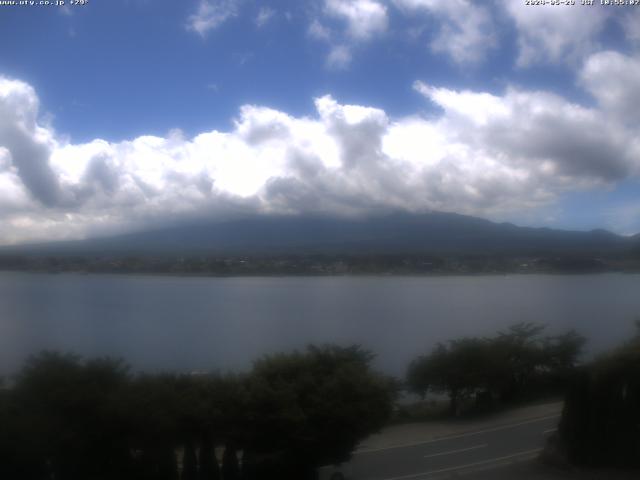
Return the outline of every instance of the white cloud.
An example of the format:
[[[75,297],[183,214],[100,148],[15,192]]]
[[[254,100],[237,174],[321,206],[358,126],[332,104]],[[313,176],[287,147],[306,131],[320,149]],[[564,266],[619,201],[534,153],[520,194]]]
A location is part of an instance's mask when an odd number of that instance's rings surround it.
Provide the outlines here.
[[[348,35],[355,40],[368,40],[375,35],[386,31],[388,23],[387,8],[380,2],[373,0],[325,0],[325,10],[327,14],[341,19],[346,22]]]
[[[629,57],[613,51],[605,51],[593,55],[588,58],[580,73],[580,81],[591,94],[596,98],[603,109],[607,111],[609,115],[627,123],[640,123],[640,97],[633,85],[640,85],[640,57]]]
[[[495,26],[488,9],[469,0],[393,0],[395,5],[408,14],[412,15],[418,12],[423,12],[436,18],[439,24],[438,30],[433,33],[430,45],[432,50],[437,53],[447,54],[456,62],[461,64],[477,62],[484,58],[488,50],[496,47]]]
[[[479,93],[468,91],[455,91],[442,88],[436,88],[427,85],[422,82],[418,81],[414,83],[414,89],[440,106],[446,109],[448,114],[470,119],[475,124],[485,126],[491,121],[497,118],[506,118],[509,114],[509,110],[502,98],[486,93]]]
[[[0,77],[0,146],[4,147],[5,157],[7,151],[12,159],[10,173],[20,179],[22,184],[30,191],[33,197],[46,204],[56,204],[62,201],[60,187],[57,179],[48,162],[51,151],[55,148],[54,133],[37,123],[39,100],[33,88],[25,83]]]
[[[324,64],[331,70],[344,70],[352,63],[354,51],[370,41],[377,35],[386,32],[388,23],[387,7],[378,1],[370,0],[325,0],[322,12],[326,17],[322,20],[314,18],[309,25],[307,32],[310,37],[328,44],[329,50]],[[326,25],[332,19],[337,19],[344,23],[344,28],[333,25],[334,29]]]
[[[597,37],[604,27],[613,9],[595,5],[591,7],[561,8],[551,5],[530,7],[512,0],[501,0],[503,6],[508,14],[515,23],[518,36],[519,54],[517,62],[519,66],[526,67],[541,63],[555,63],[568,62],[576,64],[583,58],[597,49]]]
[[[347,68],[350,64],[352,60],[352,56],[351,51],[347,46],[341,45],[336,45],[331,48],[326,61],[327,66],[331,69],[338,70]]]
[[[238,0],[201,0],[195,13],[188,17],[186,26],[188,30],[195,32],[203,37],[210,31],[215,29],[231,18],[238,16]]]
[[[322,12],[325,16],[322,22],[317,18],[312,19],[307,31],[308,35],[313,39],[325,42],[330,46],[325,62],[326,67],[332,70],[340,70],[345,69],[351,64],[355,50],[374,38],[378,34],[382,34],[387,30],[388,24],[387,7],[375,0],[325,0]],[[329,28],[326,23],[333,19],[337,19],[344,24],[344,28],[340,27]]]
[[[117,143],[99,139],[80,144],[71,144],[39,120],[38,97],[31,86],[16,80],[0,79],[0,221],[5,227],[0,233],[0,243],[66,237],[194,217],[223,218],[246,212],[365,214],[394,209],[410,211],[443,210],[500,218],[505,215],[551,204],[561,192],[609,185],[640,174],[640,145],[635,111],[628,112],[624,104],[632,101],[637,81],[624,83],[609,96],[596,90],[601,75],[615,77],[638,66],[633,58],[607,52],[589,57],[582,72],[582,84],[595,95],[597,107],[585,107],[550,93],[509,88],[504,94],[446,89],[416,82],[414,89],[442,110],[434,117],[411,116],[393,120],[383,110],[367,106],[341,104],[329,95],[315,99],[316,113],[313,117],[297,117],[264,106],[244,105],[229,131],[209,131],[189,138],[176,129],[165,136],[143,136]]]
[[[560,185],[589,184],[613,182],[626,177],[637,171],[639,160],[631,149],[635,131],[616,121],[601,110],[584,107],[567,101],[561,97],[547,92],[525,91],[511,88],[502,96],[466,91],[461,92],[429,87],[418,83],[415,87],[445,111],[439,122],[449,130],[451,139],[457,139],[513,166],[526,167],[527,174],[546,178],[545,183]]]
[[[256,17],[255,22],[258,27],[262,27],[269,23],[273,19],[276,14],[275,10],[269,7],[261,7]]]
[[[328,28],[323,25],[316,19],[314,19],[309,26],[308,31],[309,36],[317,40],[328,41],[331,39],[331,32]]]

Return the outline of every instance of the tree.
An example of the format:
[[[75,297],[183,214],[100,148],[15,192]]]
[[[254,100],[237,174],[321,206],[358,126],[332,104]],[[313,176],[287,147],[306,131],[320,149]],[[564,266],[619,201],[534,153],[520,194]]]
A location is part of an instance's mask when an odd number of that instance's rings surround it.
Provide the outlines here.
[[[393,393],[389,379],[370,370],[371,354],[355,346],[347,347],[309,347],[305,352],[267,356],[257,361],[251,373],[243,376],[153,374],[132,377],[122,362],[110,359],[85,360],[73,355],[45,353],[29,360],[18,376],[14,388],[0,390],[0,474],[2,478],[74,480],[78,479],[105,480],[178,480],[177,452],[183,449],[182,480],[225,480],[278,478],[302,480],[312,478],[318,465],[346,460],[360,439],[383,426],[390,413]],[[215,445],[226,444],[222,470],[214,457]],[[243,450],[243,469],[238,462],[238,450]]]
[[[388,379],[372,371],[370,367],[373,355],[357,346],[346,347],[328,346],[310,346],[304,353],[278,354],[265,357],[256,362],[247,383],[249,395],[248,415],[250,419],[246,447],[254,458],[262,457],[262,464],[270,463],[272,472],[278,472],[280,478],[313,479],[317,467],[324,464],[345,462],[359,441],[383,426],[390,416],[394,392]],[[270,478],[266,472],[259,478]]]
[[[225,447],[223,457],[222,472],[223,480],[239,480],[240,476],[240,472],[237,454],[237,450],[235,446],[232,442],[228,442]]]
[[[180,378],[174,375],[168,374],[148,375],[140,375],[132,380],[122,399],[130,430],[129,447],[136,452],[136,464],[138,476],[145,479],[170,480],[177,479],[178,475],[175,452],[177,448],[184,445],[184,426],[181,420],[185,403],[181,397]]]
[[[220,480],[220,470],[217,459],[215,455],[215,451],[212,440],[210,435],[205,434],[201,444],[199,456],[199,463],[200,467],[199,472],[199,480]]]
[[[450,341],[448,345],[438,344],[430,355],[420,357],[411,363],[408,370],[407,382],[411,390],[424,396],[429,390],[448,394],[450,401],[450,414],[457,415],[460,411],[460,402],[481,391],[489,390],[492,386],[493,378],[497,376],[495,372],[499,366],[494,357],[491,344],[487,340],[478,338],[467,338]]]
[[[34,446],[33,438],[28,434],[36,430],[31,428],[26,429],[28,417],[24,414],[11,389],[0,387],[0,478],[32,480],[43,478],[46,474],[45,465]]]
[[[127,478],[130,472],[131,463],[126,441],[127,433],[126,424],[116,401],[125,387],[128,379],[128,367],[119,360],[99,359],[84,362],[77,356],[46,352],[29,359],[17,378],[12,394],[16,420],[21,434],[20,455],[42,473],[61,479],[101,478]]]
[[[500,332],[494,342],[493,347],[505,369],[505,375],[496,393],[505,401],[509,401],[541,393],[564,392],[567,380],[576,366],[583,350],[586,339],[574,330],[570,330],[564,333],[552,336],[542,336],[546,326],[533,323],[519,323],[512,326],[505,332]]]
[[[574,331],[555,336],[542,336],[545,326],[531,323],[518,323],[493,337],[485,338],[465,338],[438,344],[430,354],[421,356],[411,362],[407,371],[406,382],[410,390],[424,397],[430,391],[448,394],[450,401],[450,413],[460,414],[461,402],[475,396],[477,405],[480,398],[487,398],[489,403],[495,398],[504,401],[512,401],[537,392],[542,393],[554,388],[562,388],[570,371],[574,368],[586,340]]]
[[[534,374],[546,361],[542,347],[543,339],[540,334],[545,330],[546,326],[527,322],[511,325],[507,330],[499,333],[492,343],[505,367],[499,393],[503,400],[511,400],[515,398],[525,390]]]
[[[197,480],[198,474],[198,462],[194,445],[192,441],[188,440],[185,444],[184,450],[183,463],[183,467],[181,480]]]
[[[640,328],[639,334],[630,341],[581,370],[579,375],[574,376],[566,398],[559,429],[560,441],[567,453],[569,460],[574,463],[598,466],[640,467]]]

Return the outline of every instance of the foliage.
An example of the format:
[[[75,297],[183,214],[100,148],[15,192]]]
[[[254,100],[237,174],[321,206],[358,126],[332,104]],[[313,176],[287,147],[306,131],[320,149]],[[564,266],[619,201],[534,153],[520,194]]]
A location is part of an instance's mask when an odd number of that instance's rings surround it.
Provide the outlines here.
[[[261,358],[250,373],[244,376],[155,374],[133,376],[122,361],[110,359],[84,360],[76,356],[47,352],[29,359],[10,389],[0,389],[0,478],[76,480],[144,479],[153,480],[205,480],[266,479],[275,474],[282,478],[301,479],[311,475],[319,463],[344,460],[361,439],[383,425],[391,410],[392,392],[386,379],[370,371],[371,355],[357,347],[311,347],[304,353],[282,354]],[[215,456],[215,446],[226,445],[221,466]],[[248,469],[243,469],[237,458],[246,455]]]
[[[428,392],[445,393],[449,396],[451,414],[460,413],[462,401],[475,397],[476,403],[496,399],[508,402],[558,384],[575,365],[586,340],[574,331],[555,336],[543,336],[544,326],[531,323],[519,323],[491,338],[465,338],[438,344],[431,353],[417,358],[409,366],[406,379],[410,389],[424,397]]]
[[[567,452],[569,460],[575,463],[599,466],[609,466],[640,467],[640,324],[638,336],[609,354],[602,357],[574,377],[567,395],[559,430],[561,441]]]
[[[46,352],[29,360],[18,377],[10,399],[14,429],[17,439],[15,446],[17,458],[22,460],[9,467],[9,471],[18,478],[33,478],[43,474],[55,473],[61,478],[104,478],[126,472],[128,468],[128,452],[126,443],[122,441],[126,436],[126,425],[116,400],[125,387],[128,376],[127,368],[119,361],[107,359],[97,359],[81,364],[79,357]]]
[[[248,383],[250,403],[252,437],[247,442],[255,454],[290,455],[301,465],[314,467],[324,464],[346,461],[359,440],[383,426],[390,416],[393,392],[388,379],[370,371],[369,365],[373,357],[370,353],[356,346],[345,348],[333,346],[318,347],[310,346],[305,353],[280,354],[265,357],[256,362]]]

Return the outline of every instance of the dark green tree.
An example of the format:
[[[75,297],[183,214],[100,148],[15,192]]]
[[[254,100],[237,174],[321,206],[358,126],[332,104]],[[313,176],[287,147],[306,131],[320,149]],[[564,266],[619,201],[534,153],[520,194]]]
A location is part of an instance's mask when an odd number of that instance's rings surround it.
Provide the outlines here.
[[[181,480],[197,480],[198,476],[198,463],[194,443],[190,440],[186,442],[184,447],[183,466],[182,475]]]
[[[247,447],[263,466],[269,462],[272,472],[277,472],[280,478],[313,479],[317,466],[346,461],[359,441],[382,427],[390,416],[394,392],[390,380],[373,372],[370,367],[373,355],[357,346],[346,347],[328,346],[320,347],[310,346],[306,351],[268,356],[257,361],[247,382],[249,394],[248,414],[249,418]],[[269,474],[261,469],[265,478]]]
[[[45,353],[29,360],[10,389],[0,389],[0,475],[25,480],[112,480],[178,480],[177,452],[183,449],[182,480],[235,480],[241,477],[266,480],[270,478],[302,480],[313,477],[318,465],[344,461],[360,440],[383,425],[390,413],[394,391],[390,382],[370,369],[372,355],[358,347],[328,347],[311,347],[303,353],[273,355],[259,360],[250,374],[242,376],[153,374],[132,377],[123,363],[109,359],[83,360],[77,356]],[[214,458],[215,446],[226,444],[222,470]],[[239,467],[237,450],[242,450],[244,469]]]
[[[184,403],[181,398],[180,381],[177,376],[168,374],[158,375],[140,375],[131,382],[126,394],[122,400],[126,407],[131,434],[129,440],[130,448],[137,453],[136,462],[138,476],[145,479],[175,480],[178,476],[175,450],[184,444],[184,426],[181,421]]]
[[[572,331],[556,336],[542,336],[545,326],[531,323],[519,323],[493,337],[487,338],[464,338],[437,345],[430,354],[419,357],[410,364],[407,371],[406,382],[410,390],[423,396],[429,391],[448,394],[450,401],[450,410],[453,415],[459,413],[463,401],[475,397],[475,405],[479,406],[480,399],[488,399],[489,405],[496,399],[506,402],[537,394],[563,389],[572,370],[576,365],[586,339]]]
[[[223,480],[240,480],[240,471],[237,454],[237,450],[235,446],[232,442],[228,442],[225,447],[223,455],[222,470],[222,474]]]
[[[75,356],[46,352],[29,359],[17,378],[12,393],[15,411],[15,420],[19,422],[22,441],[20,456],[33,463],[36,469],[62,480],[86,478],[102,479],[115,477],[126,478],[131,474],[131,459],[127,445],[127,424],[117,401],[126,387],[128,379],[128,369],[121,361],[109,359],[98,359],[85,362]]]
[[[574,376],[566,398],[559,429],[560,441],[567,453],[570,461],[580,464],[599,466],[640,467],[640,334],[634,339],[588,366],[581,369],[579,374]]]
[[[215,455],[215,451],[211,435],[205,434],[202,441],[199,454],[199,463],[200,467],[199,472],[199,480],[220,480],[220,470],[217,459]]]
[[[450,413],[454,415],[459,414],[462,401],[470,398],[478,392],[490,390],[493,385],[500,377],[501,367],[494,354],[491,343],[484,339],[476,338],[467,338],[451,341],[447,344],[438,344],[431,354],[419,358],[411,363],[408,370],[407,381],[408,385],[411,390],[424,396],[428,390],[440,393],[445,393],[449,396],[450,406]]]

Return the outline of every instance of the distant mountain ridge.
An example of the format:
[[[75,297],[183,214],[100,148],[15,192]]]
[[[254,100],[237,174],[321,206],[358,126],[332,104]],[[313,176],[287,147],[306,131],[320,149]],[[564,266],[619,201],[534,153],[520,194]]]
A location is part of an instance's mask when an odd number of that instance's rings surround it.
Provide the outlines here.
[[[336,218],[317,216],[258,216],[220,222],[201,223],[93,239],[16,246],[0,248],[0,253],[8,254],[85,255],[108,255],[217,254],[221,255],[268,254],[482,254],[590,253],[597,254],[631,251],[640,248],[640,235],[625,237],[600,229],[589,231],[570,231],[545,228],[520,227],[509,223],[498,223],[475,217],[451,213],[434,212],[425,214],[399,213],[359,219]]]

